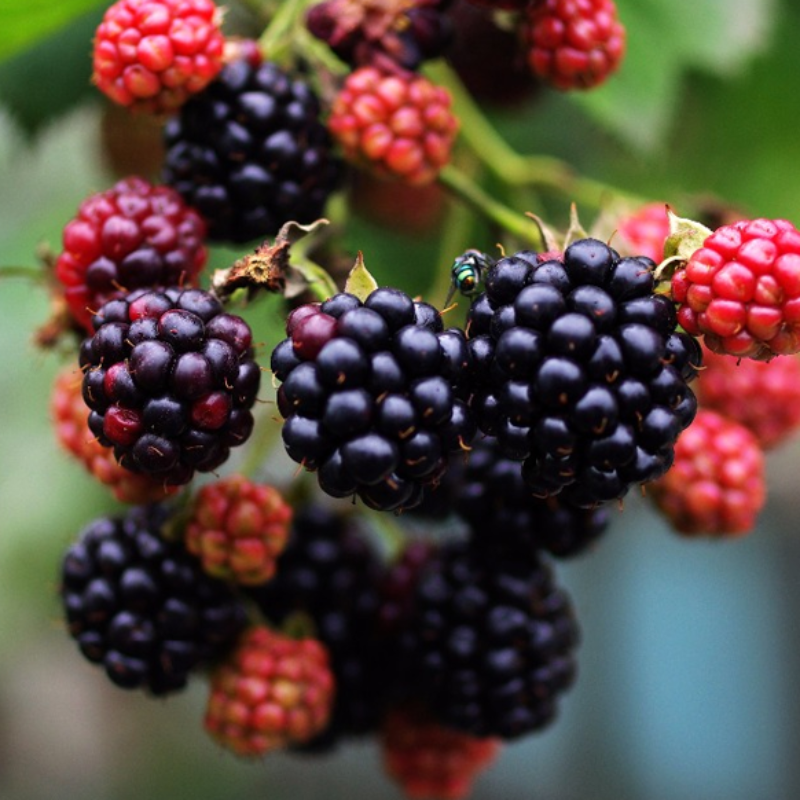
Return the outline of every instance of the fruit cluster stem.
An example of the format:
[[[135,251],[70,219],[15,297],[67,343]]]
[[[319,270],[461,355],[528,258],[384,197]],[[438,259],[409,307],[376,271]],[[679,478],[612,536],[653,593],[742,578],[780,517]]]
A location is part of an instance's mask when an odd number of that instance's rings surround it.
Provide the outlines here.
[[[453,70],[440,60],[428,66],[425,71],[429,78],[449,91],[453,99],[454,110],[460,122],[460,135],[470,148],[496,177],[509,186],[535,186],[548,189],[567,197],[571,202],[595,208],[603,206],[612,198],[624,200],[636,206],[646,203],[646,199],[599,181],[581,176],[565,162],[555,157],[519,154],[504,140],[471,97]]]
[[[274,61],[279,60],[281,54],[292,42],[294,31],[299,27],[299,23],[310,0],[284,0],[279,7],[268,25],[258,40],[259,49],[269,59]]]
[[[489,220],[517,238],[523,243],[529,245],[538,250],[545,250],[545,242],[537,226],[530,220],[494,199],[467,175],[452,165],[448,165],[439,172],[439,181],[457,197],[472,207]]]

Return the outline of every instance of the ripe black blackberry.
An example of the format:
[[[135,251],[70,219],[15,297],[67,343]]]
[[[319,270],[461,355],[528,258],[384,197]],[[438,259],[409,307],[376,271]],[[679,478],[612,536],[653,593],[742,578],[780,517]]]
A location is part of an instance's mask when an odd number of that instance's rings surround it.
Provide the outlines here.
[[[195,471],[211,472],[227,460],[230,448],[242,444],[250,435],[254,423],[251,411],[260,386],[260,368],[253,358],[251,329],[242,318],[225,313],[217,298],[203,290],[171,288],[163,291],[140,290],[105,304],[92,320],[96,333],[82,344],[83,396],[91,412],[87,423],[101,445],[112,447],[120,464],[131,471],[148,475],[176,486],[190,481]]]
[[[531,554],[510,556],[477,548],[469,542],[454,541],[446,544],[422,575],[417,589],[415,613],[403,638],[405,659],[403,665],[409,698],[425,701],[441,723],[477,736],[513,739],[549,724],[556,714],[558,696],[572,685],[577,670],[572,652],[579,638],[577,626],[567,594],[554,585],[550,568]]]
[[[672,463],[675,440],[693,418],[698,404],[687,383],[695,376],[701,358],[698,344],[688,335],[676,332],[676,312],[669,297],[654,294],[653,262],[645,257],[623,258],[601,241],[586,239],[571,244],[560,261],[524,251],[502,259],[486,273],[485,290],[472,304],[468,328],[474,359],[484,367],[472,403],[482,431],[496,437],[501,452],[508,458],[523,462],[523,477],[536,495],[546,497],[557,495],[584,507],[624,496],[631,484],[648,482],[662,475]]]
[[[289,456],[317,474],[321,489],[336,498],[357,495],[369,506],[383,511],[410,508],[421,499],[422,486],[437,479],[447,465],[448,455],[468,445],[476,430],[468,404],[458,396],[464,391],[471,361],[463,332],[453,329],[443,330],[440,314],[428,304],[416,302],[399,290],[379,287],[362,302],[351,294],[339,293],[321,305],[311,304],[294,310],[287,321],[288,339],[278,345],[272,356],[272,372],[283,382],[278,392],[278,407],[285,418],[283,438]]]
[[[545,499],[537,498],[523,480],[521,463],[502,456],[494,437],[485,437],[474,442],[467,461],[456,460],[437,486],[426,490],[426,498],[412,513],[421,515],[428,508],[434,518],[444,509],[453,511],[467,523],[471,534],[480,545],[492,548],[522,549],[526,551],[545,550],[557,557],[568,558],[584,552],[605,532],[610,520],[609,508],[604,505],[589,509],[575,507],[559,496]]]
[[[63,560],[60,591],[69,631],[87,660],[103,665],[111,681],[125,689],[143,688],[157,696],[185,687],[190,671],[227,653],[246,624],[246,612],[225,583],[205,575],[200,564],[181,545],[162,540],[159,530],[168,517],[164,506],[132,507],[124,517],[97,519],[83,530],[78,541],[69,548]]]
[[[322,216],[324,205],[339,180],[342,165],[334,156],[328,131],[319,119],[321,105],[305,80],[291,76],[272,63],[255,64],[243,58],[226,65],[216,80],[182,107],[179,115],[168,122],[165,128],[166,147],[164,179],[204,216],[209,228],[209,239],[242,242],[274,234],[287,220],[309,223]]]
[[[298,612],[309,616],[314,626],[314,634],[328,649],[336,682],[336,697],[330,724],[326,730],[302,749],[315,751],[327,750],[345,736],[362,735],[376,730],[382,713],[387,684],[380,666],[383,654],[376,646],[375,631],[378,608],[378,586],[382,571],[377,555],[361,536],[348,524],[347,519],[320,506],[309,506],[297,512],[288,546],[278,559],[275,577],[251,592],[266,618],[278,626]]]

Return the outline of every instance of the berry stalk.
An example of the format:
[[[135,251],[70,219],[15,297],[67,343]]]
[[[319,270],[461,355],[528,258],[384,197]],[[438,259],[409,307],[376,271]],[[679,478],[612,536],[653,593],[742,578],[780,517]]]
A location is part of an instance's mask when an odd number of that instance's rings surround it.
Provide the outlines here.
[[[494,175],[509,186],[531,185],[549,189],[562,195],[581,206],[601,207],[612,196],[637,206],[647,203],[646,199],[603,182],[582,176],[564,161],[554,157],[519,154],[504,140],[466,90],[455,72],[442,61],[426,66],[425,73],[432,81],[448,90],[452,98],[454,111],[460,122],[461,137]]]
[[[540,230],[532,222],[490,196],[466,174],[452,165],[447,165],[439,172],[438,180],[457,197],[473,208],[489,220],[519,239],[521,243],[529,245],[536,250],[545,250],[546,246]]]

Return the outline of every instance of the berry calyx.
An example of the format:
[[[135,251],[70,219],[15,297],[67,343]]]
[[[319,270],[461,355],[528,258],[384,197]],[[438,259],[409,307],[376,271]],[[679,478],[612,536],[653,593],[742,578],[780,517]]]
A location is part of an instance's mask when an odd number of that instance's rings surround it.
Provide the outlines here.
[[[451,111],[451,98],[446,90],[433,84],[425,78],[414,74],[387,74],[374,67],[362,67],[350,74],[336,97],[328,123],[329,130],[342,147],[347,159],[381,177],[397,179],[413,185],[431,183],[448,161],[459,123]]]
[[[254,483],[239,475],[234,475],[204,486],[198,493],[185,529],[185,541],[187,549],[201,560],[204,570],[214,577],[248,586],[263,584],[274,575],[276,560],[286,546],[293,511],[275,487]]]
[[[206,228],[198,213],[187,206],[179,194],[167,186],[153,185],[141,178],[131,177],[118,182],[109,190],[91,196],[81,203],[76,217],[66,224],[63,233],[63,250],[55,263],[55,276],[64,287],[65,300],[74,319],[89,333],[93,333],[91,318],[105,302],[137,289],[181,285],[187,287],[195,285],[208,257],[204,242]]]
[[[212,0],[119,0],[107,10],[95,34],[92,79],[99,89],[115,102],[134,110],[155,113],[176,111],[191,95],[203,90],[222,68],[225,40],[221,30],[222,13]]]
[[[695,336],[703,335],[705,344],[714,352],[760,360],[800,352],[800,231],[787,220],[754,219],[742,221],[720,227],[704,240],[702,245],[672,277],[672,297],[678,305],[678,320],[685,330]]]
[[[330,715],[334,694],[334,680],[329,668],[327,650],[315,639],[293,640],[264,626],[251,627],[242,635],[233,653],[211,674],[209,698],[204,721],[205,730],[220,744],[240,756],[256,757],[278,749],[307,742],[324,729]]]
[[[600,85],[618,69],[625,53],[626,41],[625,28],[619,20],[615,0],[538,0],[529,4],[524,31],[528,52],[528,63],[534,74],[560,90],[589,89]]]
[[[380,743],[386,772],[399,783],[407,797],[421,800],[426,797],[435,800],[458,800],[468,795],[478,774],[491,765],[500,750],[500,741],[492,738],[477,738],[439,724],[421,708],[395,708],[388,713],[382,727]]]
[[[682,434],[675,447],[675,460],[671,469],[648,490],[656,504],[679,533],[691,535],[740,536],[750,531],[765,500],[765,484],[763,452],[754,436],[745,427],[714,412],[700,408],[692,424]]]

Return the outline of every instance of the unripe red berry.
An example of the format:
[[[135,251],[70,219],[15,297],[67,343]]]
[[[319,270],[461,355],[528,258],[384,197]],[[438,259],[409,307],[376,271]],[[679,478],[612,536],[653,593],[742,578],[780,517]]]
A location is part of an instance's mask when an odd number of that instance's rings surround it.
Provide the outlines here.
[[[293,512],[274,487],[253,483],[238,474],[205,486],[199,491],[185,531],[186,548],[201,559],[205,571],[212,576],[244,585],[257,585],[265,582],[274,574],[276,560],[286,545]]]
[[[93,81],[107,96],[120,105],[153,113],[174,111],[192,95],[204,89],[222,68],[225,40],[220,28],[222,13],[212,0],[119,0],[107,10],[95,34],[93,58]]]
[[[690,535],[711,535],[732,537],[750,532],[765,499],[765,485],[763,453],[755,437],[743,426],[712,411],[700,409],[694,421],[681,435],[676,445],[674,464],[666,474],[648,488],[649,494],[679,533]]]
[[[333,703],[334,681],[330,668],[327,651],[321,643],[313,639],[294,640],[262,626],[252,628],[242,636],[233,654],[212,673],[209,698],[204,723],[209,734],[223,746],[242,756],[255,757],[277,749],[305,743],[321,732],[327,724]]]
[[[800,352],[800,231],[787,220],[756,219],[742,221],[720,227],[709,236],[672,278],[672,295],[678,306],[678,320],[685,330],[695,336],[704,335],[704,343],[714,352],[767,361],[774,356]]]
[[[429,184],[448,161],[459,124],[451,111],[451,98],[446,90],[417,75],[389,75],[373,67],[363,67],[351,73],[335,100],[328,124],[329,130],[342,146],[347,159],[385,178],[394,178],[413,185]]]

